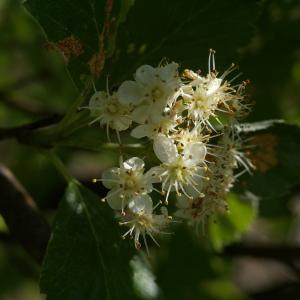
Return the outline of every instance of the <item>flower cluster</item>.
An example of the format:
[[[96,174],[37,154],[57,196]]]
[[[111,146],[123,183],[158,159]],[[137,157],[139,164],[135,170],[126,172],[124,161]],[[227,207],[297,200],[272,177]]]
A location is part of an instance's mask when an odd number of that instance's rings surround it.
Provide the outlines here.
[[[156,243],[155,235],[162,233],[172,220],[165,205],[169,203],[176,208],[174,217],[186,220],[190,224],[204,224],[206,219],[216,211],[227,211],[226,195],[238,177],[246,171],[250,172],[253,167],[243,150],[246,148],[242,139],[237,130],[238,123],[249,112],[251,107],[245,95],[246,82],[234,83],[236,76],[229,80],[228,76],[238,68],[233,65],[221,75],[215,69],[214,50],[209,53],[208,74],[206,75],[186,69],[180,74],[178,65],[174,62],[156,67],[145,65],[138,68],[134,75],[134,80],[124,81],[114,93],[96,91],[90,100],[89,107],[91,114],[94,118],[93,123],[98,121],[103,125],[116,131],[119,138],[119,132],[131,128],[130,133],[133,138],[149,141],[153,147],[144,152],[145,157],[154,153],[156,158],[152,162],[152,167],[145,171],[145,161],[138,157],[133,157],[123,160],[124,152],[120,157],[119,167],[112,168],[104,172],[100,180],[109,191],[104,199],[117,214],[121,225],[129,227],[125,235],[133,237],[136,248],[141,248],[141,239],[148,250],[146,234]],[[160,212],[156,212],[160,206]]]

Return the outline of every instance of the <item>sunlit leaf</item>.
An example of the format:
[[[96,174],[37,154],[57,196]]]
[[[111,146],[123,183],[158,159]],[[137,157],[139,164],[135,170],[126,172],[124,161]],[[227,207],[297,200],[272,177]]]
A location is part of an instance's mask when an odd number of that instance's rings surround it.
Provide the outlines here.
[[[224,246],[234,241],[238,240],[243,232],[248,229],[252,222],[255,218],[257,214],[257,208],[256,203],[251,203],[253,202],[238,199],[234,194],[229,194],[228,199],[229,212],[224,214],[220,214],[213,216],[210,220],[209,229],[210,237],[212,244],[213,248],[217,250],[221,250]]]

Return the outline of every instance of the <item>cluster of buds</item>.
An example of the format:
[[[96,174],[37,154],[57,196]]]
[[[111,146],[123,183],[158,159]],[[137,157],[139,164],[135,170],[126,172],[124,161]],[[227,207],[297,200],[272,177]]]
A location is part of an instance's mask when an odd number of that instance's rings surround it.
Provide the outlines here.
[[[216,212],[227,210],[226,195],[233,185],[237,177],[254,167],[243,152],[243,141],[237,130],[242,117],[248,114],[251,107],[245,96],[245,87],[248,82],[234,83],[238,76],[227,79],[237,68],[233,65],[221,75],[215,69],[214,51],[210,50],[208,62],[208,73],[205,77],[199,72],[184,70],[180,75],[177,63],[162,64],[155,68],[149,65],[143,65],[136,70],[133,80],[123,82],[115,92],[94,91],[88,107],[95,121],[106,127],[109,136],[109,129],[115,130],[120,143],[120,131],[130,130],[131,137],[150,141],[151,145],[150,151],[156,155],[156,164],[146,171],[144,161],[138,157],[132,157],[125,160],[121,154],[119,167],[110,168],[104,172],[101,179],[94,179],[102,182],[109,191],[104,199],[112,209],[116,211],[120,224],[130,228],[122,237],[131,236],[134,240],[136,248],[140,248],[142,242],[148,250],[146,234],[156,243],[155,236],[164,233],[172,219],[166,207],[169,203],[176,209],[173,218],[187,220],[188,224],[197,225],[204,224],[207,218]],[[155,198],[157,203],[153,203]]]

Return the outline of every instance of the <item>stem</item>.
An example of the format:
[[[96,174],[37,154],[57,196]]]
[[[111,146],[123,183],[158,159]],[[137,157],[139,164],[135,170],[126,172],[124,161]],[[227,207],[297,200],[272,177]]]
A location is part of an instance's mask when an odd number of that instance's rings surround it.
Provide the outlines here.
[[[145,145],[144,145],[140,143],[128,144],[124,144],[120,145],[119,143],[106,143],[101,147],[104,149],[121,149],[119,148],[126,149],[132,149],[145,148]]]
[[[78,95],[76,99],[71,106],[62,119],[58,124],[57,130],[59,131],[63,128],[67,126],[67,125],[78,110],[81,105],[86,99],[87,97],[90,93],[92,85],[92,81],[91,80],[87,80],[84,87],[82,92]]]
[[[29,140],[28,136],[32,136],[33,131],[41,128],[56,124],[57,123],[61,120],[62,116],[60,115],[51,115],[53,116],[48,116],[42,119],[35,121],[31,123],[15,127],[9,128],[0,128],[0,140],[2,140],[12,138],[16,138],[19,142],[27,144],[26,143],[27,138]]]
[[[46,153],[51,160],[54,165],[56,168],[60,173],[67,183],[74,180],[74,178],[69,172],[64,164],[58,156],[52,151],[46,151]]]

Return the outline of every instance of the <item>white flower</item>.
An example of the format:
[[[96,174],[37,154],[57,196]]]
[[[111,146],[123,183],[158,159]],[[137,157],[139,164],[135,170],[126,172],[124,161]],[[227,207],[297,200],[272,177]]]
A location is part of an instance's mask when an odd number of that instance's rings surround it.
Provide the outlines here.
[[[166,200],[168,202],[168,197],[171,190],[175,190],[180,195],[179,189],[190,198],[184,187],[188,185],[200,193],[197,189],[198,181],[203,178],[202,174],[203,166],[202,166],[206,153],[206,146],[201,142],[191,144],[185,147],[181,153],[178,153],[177,148],[172,139],[164,136],[159,136],[154,141],[154,145],[153,145],[155,154],[162,163],[160,166],[151,168],[149,172],[161,178],[162,184],[162,190],[167,191]]]
[[[180,79],[177,73],[178,64],[174,63],[169,64],[161,67],[154,68],[148,65],[144,65],[138,68],[135,74],[135,81],[127,81],[123,82],[118,91],[118,94],[120,102],[125,105],[132,105],[136,107],[132,113],[132,120],[140,124],[144,124],[146,121],[153,122],[158,122],[162,116],[165,108],[174,102],[176,93],[180,86]]]
[[[104,198],[113,209],[123,211],[126,206],[131,199],[139,195],[145,195],[153,190],[152,183],[156,180],[148,173],[144,174],[144,161],[137,157],[133,157],[120,164],[119,168],[115,167],[104,171],[101,180],[106,188],[110,189],[105,198]]]
[[[168,136],[170,132],[171,133],[176,132],[176,128],[180,122],[181,118],[176,113],[169,109],[165,109],[164,116],[157,122],[148,122],[144,124],[139,125],[132,130],[131,135],[136,138],[140,138],[147,137],[151,139],[153,139],[158,135],[164,135]]]
[[[217,118],[216,112],[230,113],[232,115],[237,114],[241,117],[248,113],[250,108],[249,104],[245,103],[244,89],[247,81],[231,86],[231,83],[241,74],[239,74],[229,81],[224,78],[237,69],[237,68],[233,63],[220,77],[218,73],[215,69],[214,50],[211,50],[209,57],[209,72],[205,78],[189,70],[185,70],[184,75],[187,78],[192,79],[191,82],[182,88],[182,96],[186,104],[188,112],[188,116],[196,122],[206,123],[211,127],[212,127],[208,120],[212,116]]]
[[[148,250],[146,236],[149,235],[155,243],[154,234],[163,233],[162,229],[170,222],[166,208],[159,214],[155,213],[155,209],[161,202],[154,206],[149,194],[155,191],[164,196],[166,204],[170,195],[177,199],[175,216],[185,219],[189,223],[194,225],[205,224],[208,217],[218,211],[227,212],[226,196],[238,177],[248,170],[249,174],[254,167],[244,151],[248,146],[243,145],[242,135],[238,134],[237,125],[239,119],[248,113],[250,106],[245,96],[246,81],[240,84],[232,83],[240,74],[227,81],[227,76],[236,70],[236,65],[232,66],[221,75],[215,70],[214,50],[210,49],[208,64],[208,74],[185,70],[180,78],[178,74],[178,64],[172,63],[154,68],[148,65],[143,65],[136,70],[133,80],[123,82],[116,93],[96,92],[92,97],[88,107],[95,118],[94,122],[99,121],[101,125],[115,129],[120,144],[119,131],[128,129],[134,121],[134,125],[130,135],[137,139],[146,138],[153,141],[153,151],[159,162],[146,173],[144,161],[136,156],[125,161],[121,160],[120,165],[104,172],[101,181],[110,190],[104,198],[117,213],[121,224],[129,227],[123,237],[129,236],[134,239],[135,247],[139,249],[142,241]],[[120,145],[121,158],[128,147]],[[144,150],[147,157],[153,158],[146,146]],[[150,145],[146,142],[141,145]]]
[[[170,223],[170,219],[168,217],[167,211],[165,207],[162,207],[162,214],[158,215],[153,213],[156,207],[153,207],[153,203],[151,197],[148,195],[135,196],[129,203],[128,206],[128,210],[120,223],[121,225],[125,225],[131,227],[123,236],[124,239],[128,234],[134,238],[134,243],[136,248],[140,249],[141,245],[140,240],[140,236],[142,236],[145,245],[148,252],[148,247],[146,239],[146,235],[149,235],[154,242],[158,245],[153,235],[161,233],[161,229],[165,227]]]
[[[105,125],[109,127],[118,131],[122,131],[128,129],[132,122],[130,115],[130,107],[119,103],[116,92],[111,95],[103,91],[97,91],[91,98],[88,107],[91,113],[91,117],[92,116],[96,118],[90,123],[100,122],[100,125]]]
[[[192,130],[186,129],[177,130],[177,131],[172,137],[177,143],[177,149],[181,150],[186,149],[186,151],[190,147],[195,144],[202,143],[206,147],[205,143],[209,140],[209,135],[203,135],[202,132],[202,128],[199,126],[195,126]]]
[[[203,122],[207,121],[211,115],[215,116],[214,112],[218,107],[221,100],[219,90],[221,85],[222,79],[216,78],[210,74],[205,78],[197,79],[191,82],[190,86],[188,86],[182,91],[184,91],[182,95],[185,100],[187,104],[188,112],[188,116],[192,118],[194,121],[198,121]]]

